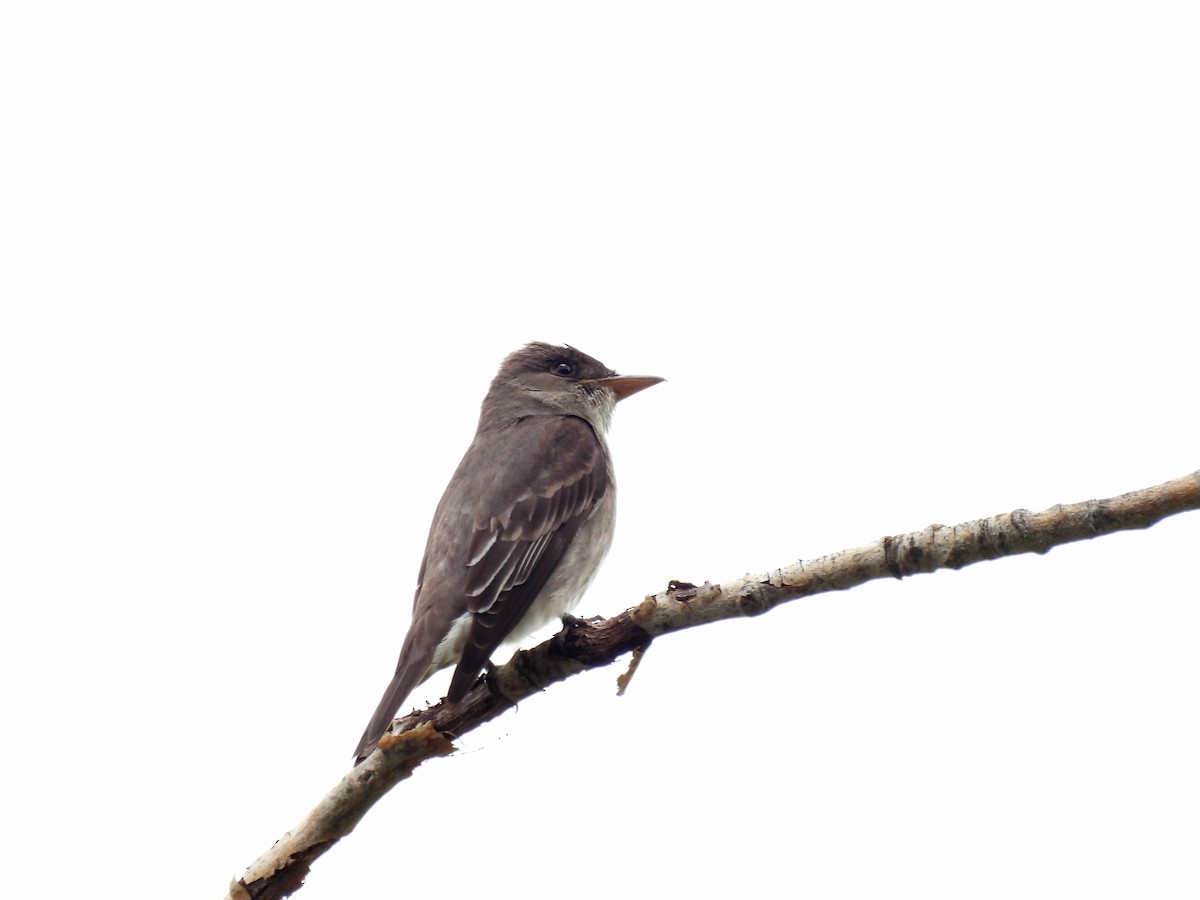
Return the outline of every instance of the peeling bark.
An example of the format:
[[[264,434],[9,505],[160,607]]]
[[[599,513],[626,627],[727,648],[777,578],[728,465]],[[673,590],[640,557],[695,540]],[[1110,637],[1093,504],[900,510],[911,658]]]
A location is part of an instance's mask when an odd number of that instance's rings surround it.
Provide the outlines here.
[[[829,591],[845,590],[879,578],[900,578],[1029,552],[1043,554],[1055,546],[1126,530],[1147,528],[1166,517],[1200,507],[1199,471],[1157,486],[1106,499],[1059,505],[1037,513],[1022,509],[949,527],[935,524],[917,532],[884,537],[870,544],[717,585],[671,581],[666,590],[609,619],[566,619],[560,633],[533,649],[518,651],[507,664],[484,673],[459,704],[442,703],[394,721],[375,752],[346,775],[306,818],[258,859],[230,889],[226,900],[269,900],[286,897],[301,887],[313,861],[351,831],[371,806],[427,759],[453,753],[453,739],[502,714],[520,701],[579,672],[610,664],[628,652],[639,658],[653,639],[669,633],[724,619],[764,614],[784,602]]]

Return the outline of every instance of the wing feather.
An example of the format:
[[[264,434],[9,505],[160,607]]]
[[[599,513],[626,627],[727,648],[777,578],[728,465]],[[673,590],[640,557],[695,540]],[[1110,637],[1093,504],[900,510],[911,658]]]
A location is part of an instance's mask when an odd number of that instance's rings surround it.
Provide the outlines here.
[[[582,525],[608,490],[610,478],[604,446],[586,421],[573,417],[534,417],[517,424],[525,430],[518,443],[527,451],[493,479],[493,485],[520,485],[506,504],[494,496],[474,517],[468,555],[467,606],[474,617],[450,691],[451,700],[459,699],[492,653],[527,612]]]

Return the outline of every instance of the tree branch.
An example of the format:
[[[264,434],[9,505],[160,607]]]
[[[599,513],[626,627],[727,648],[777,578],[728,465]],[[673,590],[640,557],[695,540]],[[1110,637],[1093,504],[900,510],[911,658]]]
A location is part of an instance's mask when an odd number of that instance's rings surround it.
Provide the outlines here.
[[[287,897],[301,886],[313,861],[354,828],[373,804],[426,759],[454,752],[451,740],[496,717],[529,696],[584,670],[610,664],[627,652],[643,650],[654,637],[718,620],[763,614],[783,602],[828,591],[845,590],[874,579],[961,568],[974,563],[1029,552],[1043,554],[1055,546],[1125,530],[1146,528],[1171,515],[1200,508],[1200,475],[1199,471],[1166,483],[1105,500],[1091,500],[1036,512],[1019,510],[950,527],[934,524],[918,532],[881,538],[870,544],[718,585],[671,582],[667,590],[610,619],[567,619],[558,635],[530,650],[518,651],[510,662],[483,675],[460,704],[450,707],[444,702],[397,720],[370,757],[348,773],[293,831],[289,832],[232,884],[226,900]]]

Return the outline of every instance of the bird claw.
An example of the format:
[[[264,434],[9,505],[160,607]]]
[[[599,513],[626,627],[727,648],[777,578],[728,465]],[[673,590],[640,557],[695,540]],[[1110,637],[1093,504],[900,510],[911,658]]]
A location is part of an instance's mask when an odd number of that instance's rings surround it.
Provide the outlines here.
[[[490,659],[485,661],[484,668],[480,678],[491,694],[495,697],[503,697],[496,676],[498,668]]]

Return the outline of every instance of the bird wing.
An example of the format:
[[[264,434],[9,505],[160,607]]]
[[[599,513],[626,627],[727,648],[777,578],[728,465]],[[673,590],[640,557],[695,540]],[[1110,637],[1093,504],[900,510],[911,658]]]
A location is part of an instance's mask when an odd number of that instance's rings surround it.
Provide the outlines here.
[[[394,674],[354,753],[359,762],[373,749],[409,692],[433,671],[438,646],[459,615],[470,611],[472,619],[447,697],[455,702],[461,699],[491,655],[529,609],[580,528],[610,487],[604,447],[586,420],[567,416],[531,416],[507,425],[507,434],[494,432],[478,437],[468,450],[439,505],[419,574],[412,621]],[[520,448],[520,452],[504,453],[505,446]]]
[[[453,702],[461,698],[494,651],[526,614],[583,524],[609,488],[609,475],[604,446],[590,425],[583,419],[568,416],[529,416],[511,427],[523,429],[519,440],[512,442],[523,449],[521,455],[507,460],[475,507],[468,553],[467,606],[474,615],[448,695]]]

